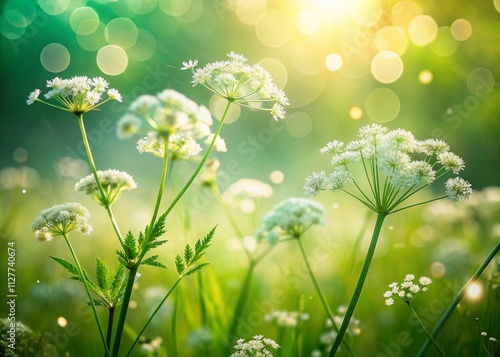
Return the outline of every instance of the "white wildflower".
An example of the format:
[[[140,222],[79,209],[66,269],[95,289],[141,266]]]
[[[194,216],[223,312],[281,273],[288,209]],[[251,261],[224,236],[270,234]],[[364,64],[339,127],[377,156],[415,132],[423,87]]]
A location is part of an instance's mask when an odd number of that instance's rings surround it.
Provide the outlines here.
[[[137,184],[129,174],[125,172],[113,169],[102,171],[97,171],[98,178],[105,195],[105,200],[101,195],[94,175],[91,174],[81,179],[75,186],[75,190],[86,193],[96,200],[100,204],[104,206],[112,204],[115,200],[119,198],[124,190],[131,190],[137,188]]]

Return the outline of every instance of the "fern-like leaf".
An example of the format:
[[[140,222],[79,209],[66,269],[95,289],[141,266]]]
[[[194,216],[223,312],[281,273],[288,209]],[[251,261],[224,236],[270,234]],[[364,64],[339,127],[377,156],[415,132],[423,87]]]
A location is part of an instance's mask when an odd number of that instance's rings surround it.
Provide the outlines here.
[[[180,276],[185,269],[185,266],[182,259],[180,255],[177,255],[175,258],[176,271]]]
[[[137,248],[137,244],[134,236],[131,231],[128,231],[124,241],[124,249],[128,260],[133,260],[137,257],[138,253]]]
[[[192,274],[200,270],[206,266],[210,265],[210,263],[206,262],[205,263],[201,263],[194,267],[188,270],[185,274],[185,276],[191,275]]]
[[[109,275],[109,271],[102,259],[97,256],[96,257],[96,274],[97,284],[99,288],[105,290],[109,289],[110,281]]]
[[[184,253],[184,260],[187,266],[188,265],[191,263],[191,259],[192,259],[194,254],[192,248],[188,245],[186,245]]]
[[[148,265],[162,268],[167,269],[167,267],[163,264],[157,261],[159,255],[153,255],[144,260],[143,260],[141,264],[146,265]]]

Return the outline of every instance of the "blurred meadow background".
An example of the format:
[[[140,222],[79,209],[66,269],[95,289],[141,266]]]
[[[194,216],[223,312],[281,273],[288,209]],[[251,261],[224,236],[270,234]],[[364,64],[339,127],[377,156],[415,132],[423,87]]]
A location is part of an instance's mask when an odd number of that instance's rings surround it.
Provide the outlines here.
[[[58,237],[49,243],[38,242],[29,227],[40,211],[54,204],[77,201],[89,208],[94,229],[90,237],[74,234],[71,239],[83,265],[92,273],[96,254],[114,268],[118,266],[114,251],[119,247],[104,211],[88,197],[74,190],[75,182],[90,173],[77,124],[73,115],[41,105],[26,106],[27,95],[53,77],[102,76],[124,96],[122,104],[116,101],[86,115],[85,121],[97,168],[125,170],[135,178],[139,188],[124,195],[113,207],[122,230],[140,231],[149,222],[161,171],[161,159],[136,151],[135,139],[118,140],[115,124],[136,97],[171,88],[208,107],[216,119],[221,117],[225,104],[202,88],[192,86],[190,72],[180,70],[183,61],[196,58],[201,65],[224,58],[232,50],[265,67],[290,99],[286,120],[276,122],[266,113],[233,107],[220,135],[226,140],[227,152],[211,154],[221,162],[218,174],[220,190],[231,196],[230,186],[243,178],[259,179],[273,189],[259,199],[251,196],[231,200],[232,211],[245,236],[251,237],[267,212],[286,197],[304,197],[304,180],[312,171],[329,170],[330,159],[318,150],[331,140],[352,141],[360,127],[373,123],[409,130],[419,139],[432,138],[446,140],[454,152],[464,158],[466,167],[461,176],[471,182],[476,194],[466,204],[440,201],[388,217],[355,316],[358,322],[350,331],[357,356],[414,356],[426,338],[403,305],[386,307],[382,295],[390,282],[401,281],[405,274],[426,275],[434,279],[429,292],[415,300],[415,309],[430,330],[456,294],[500,238],[500,0],[465,1],[303,0],[278,1],[268,0],[9,0],[2,5],[0,21],[1,70],[0,173],[0,317],[6,317],[7,242],[16,241],[17,318],[55,346],[48,356],[94,356],[100,354],[98,335],[81,286],[48,257],[52,255],[70,258],[66,246]],[[214,241],[206,256],[213,266],[184,280],[145,333],[148,340],[133,355],[170,356],[223,356],[220,342],[230,321],[248,262],[242,247],[216,200],[196,181],[167,221],[166,245],[160,247],[161,260],[170,270],[142,267],[126,325],[125,344],[129,344],[155,304],[175,280],[174,256],[218,224]],[[238,334],[244,339],[260,333],[283,344],[282,356],[311,356],[332,343],[325,314],[294,241],[278,245],[256,268]],[[310,229],[302,239],[314,271],[332,307],[341,316],[353,290],[376,218],[362,205],[343,193],[324,193],[315,198],[326,207],[326,225]],[[466,296],[436,340],[450,356],[487,356],[500,348],[480,335],[481,331],[500,339],[499,261],[497,257],[478,282],[476,289]],[[165,191],[165,209],[196,166],[193,162],[178,162]],[[274,310],[298,311],[305,316],[297,326],[279,328],[264,317]],[[431,198],[444,191],[444,181],[421,193],[421,198]],[[428,356],[437,355],[431,346]]]

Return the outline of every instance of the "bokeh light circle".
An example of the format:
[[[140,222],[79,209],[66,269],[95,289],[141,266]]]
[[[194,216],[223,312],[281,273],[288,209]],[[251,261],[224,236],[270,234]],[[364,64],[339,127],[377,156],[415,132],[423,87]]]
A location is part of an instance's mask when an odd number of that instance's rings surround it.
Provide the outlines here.
[[[43,48],[40,55],[40,60],[43,67],[48,71],[54,73],[58,73],[63,71],[69,66],[70,62],[70,54],[66,47],[58,43],[51,43]]]
[[[5,20],[13,26],[19,28],[23,28],[27,27],[30,23],[30,21],[20,12],[16,10],[8,10],[3,13]]]
[[[291,44],[287,46],[290,60],[293,66],[301,73],[308,75],[316,75],[322,73],[325,69],[325,65],[322,57],[315,52],[310,50],[309,46],[300,44]]]
[[[76,34],[84,35],[88,35],[93,33],[97,29],[99,25],[99,17],[96,11],[89,7],[79,7],[73,11],[69,19],[70,25],[73,30]]]
[[[412,19],[412,21],[410,22],[408,30],[410,38],[413,43],[418,46],[424,46],[430,43],[436,39],[438,32],[438,27],[436,22],[431,16],[425,15],[419,15]]]
[[[394,26],[398,26],[404,29],[408,27],[412,19],[417,16],[422,14],[422,10],[418,4],[413,1],[400,1],[393,6],[391,10],[391,22]]]
[[[22,25],[19,27],[26,27],[30,25],[34,20],[37,14],[37,8],[32,0],[11,0],[6,2],[4,8],[4,13],[10,12],[10,11],[14,12],[15,16],[18,17],[21,22],[18,22],[18,25]],[[14,23],[11,24],[15,25]]]
[[[472,34],[472,26],[468,20],[464,19],[457,19],[452,23],[451,28],[451,32],[454,38],[459,41],[464,41],[468,39]]]
[[[57,15],[61,14],[67,10],[69,6],[70,2],[70,0],[37,0],[38,4],[43,11],[49,15]]]
[[[403,70],[403,63],[400,57],[395,53],[391,51],[381,51],[374,57],[371,63],[371,72],[375,79],[382,83],[392,83],[399,79],[402,74]]]
[[[267,4],[266,0],[253,0],[251,1],[237,1],[236,4],[235,11],[238,18],[241,22],[247,25],[254,25],[261,21],[265,17],[267,10]]]
[[[149,13],[153,11],[156,7],[157,3],[157,0],[126,0],[126,3],[129,9],[136,14],[140,14],[140,15]]]
[[[303,112],[295,112],[287,116],[286,121],[286,130],[291,137],[298,138],[303,138],[310,134],[312,130],[313,126],[313,122],[311,117],[307,113]]]
[[[227,104],[227,100],[220,97],[216,95],[213,95],[209,102],[209,108],[211,112],[216,119],[220,121],[222,117],[225,110]],[[232,104],[229,108],[227,115],[224,121],[224,124],[231,124],[237,121],[241,114],[241,107],[238,105]]]
[[[433,79],[433,75],[431,71],[427,70],[422,70],[418,75],[418,79],[420,83],[426,85],[431,83]]]
[[[311,10],[305,10],[297,15],[296,21],[296,25],[299,32],[305,35],[312,35],[316,33],[320,27],[321,23],[321,19],[319,15],[315,11]]]
[[[281,184],[284,180],[284,176],[283,172],[279,170],[276,170],[271,172],[269,178],[272,183],[277,184]]]
[[[482,67],[478,67],[470,72],[467,78],[467,86],[470,92],[475,95],[479,97],[485,97],[489,95],[493,91],[495,84],[495,79],[493,73],[489,69]]]
[[[278,60],[274,58],[264,58],[258,62],[261,66],[265,68],[272,76],[273,80],[278,87],[279,88],[284,88],[287,82],[288,76],[287,70],[283,63]]]
[[[459,43],[453,36],[451,32],[451,28],[445,26],[439,28],[438,31],[437,36],[435,40],[431,45],[433,51],[438,55],[444,57],[450,56],[456,52],[459,47]]]
[[[100,70],[104,73],[108,75],[118,75],[124,72],[128,65],[128,58],[126,53],[124,49],[118,46],[114,45],[108,45],[103,47],[98,51],[97,56],[97,64]]]
[[[138,29],[138,37],[136,42],[134,46],[127,52],[129,57],[134,60],[139,61],[145,61],[151,59],[154,55],[156,51],[156,39],[152,33],[144,29]]]
[[[337,71],[341,68],[343,64],[343,60],[340,54],[334,53],[330,53],[332,54],[328,54],[325,60],[325,65],[328,70],[334,72],[332,71]]]
[[[349,111],[349,115],[352,120],[359,120],[361,119],[363,115],[363,111],[360,107],[356,106],[352,106]]]
[[[387,88],[377,88],[370,93],[367,98],[365,102],[365,108],[368,115],[372,120],[378,123],[384,123],[389,122],[395,119],[399,113],[400,109],[400,101],[398,95],[393,91]]]
[[[14,160],[19,163],[22,163],[26,161],[28,157],[28,151],[23,147],[19,147],[15,149],[13,153]]]
[[[105,38],[105,25],[100,22],[98,27],[92,34],[88,35],[81,35],[77,34],[77,41],[80,47],[88,51],[96,51],[108,44]]]
[[[108,43],[112,45],[117,45],[124,49],[131,48],[136,43],[138,36],[138,30],[134,22],[130,19],[121,17],[111,20],[107,25],[105,31],[105,37]]]
[[[190,7],[187,12],[181,15],[176,17],[176,20],[182,23],[191,23],[195,22],[202,16],[205,9],[204,8],[204,1],[202,0],[192,0],[191,6]]]
[[[184,14],[188,11],[191,6],[191,0],[158,0],[158,4],[161,10],[166,14],[172,16],[180,16]]]
[[[432,263],[430,268],[431,276],[435,278],[443,277],[446,272],[446,267],[442,262],[436,261]]]
[[[273,9],[268,11],[261,21],[256,24],[255,29],[258,39],[265,45],[269,47],[280,47],[286,44],[291,38],[293,31],[293,23],[289,14],[285,10]]]
[[[26,31],[26,27],[17,27],[10,23],[8,19],[4,13],[0,17],[0,31],[4,37],[11,40],[15,40],[20,38],[24,35]]]
[[[376,0],[344,0],[338,2],[343,3],[348,3],[351,11],[350,13],[351,17],[355,23],[361,26],[371,25],[380,22],[381,18],[384,13],[380,1]]]
[[[408,40],[407,36],[405,32],[402,27],[396,26],[386,26],[378,30],[374,38],[374,45],[378,51],[391,51],[399,55],[405,54],[408,44]]]
[[[325,87],[328,76],[321,75],[312,76],[306,75],[292,71],[294,72],[289,72],[287,88],[284,89],[290,102],[290,108],[298,108],[306,105],[317,99]]]

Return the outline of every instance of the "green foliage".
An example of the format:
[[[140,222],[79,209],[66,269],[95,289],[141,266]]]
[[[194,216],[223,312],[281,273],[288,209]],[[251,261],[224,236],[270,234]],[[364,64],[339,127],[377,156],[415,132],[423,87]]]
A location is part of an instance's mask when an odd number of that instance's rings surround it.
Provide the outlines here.
[[[148,265],[162,268],[167,269],[167,267],[163,264],[157,261],[159,255],[153,255],[143,260],[141,264],[144,265]]]
[[[59,264],[68,271],[73,276],[70,278],[78,281],[81,281],[78,271],[77,267],[73,264],[66,260],[62,258],[51,256],[49,257]]]
[[[112,274],[109,270],[102,259],[96,256],[96,275],[97,285],[93,284],[89,286],[94,293],[99,296],[99,299],[94,299],[95,306],[99,306],[114,307],[120,304],[122,299],[125,287],[124,268],[121,264]]]
[[[210,245],[215,232],[216,227],[214,227],[202,240],[198,240],[195,244],[193,252],[192,246],[186,245],[184,252],[184,259],[179,255],[176,256],[175,261],[176,269],[179,275],[183,276],[187,276],[192,274],[206,266],[211,264],[209,263],[204,263],[196,264],[204,255],[206,250]]]

